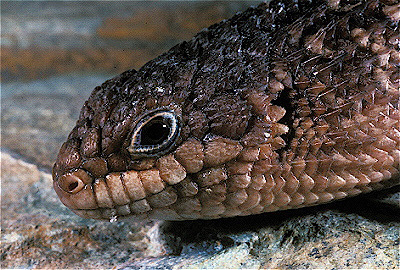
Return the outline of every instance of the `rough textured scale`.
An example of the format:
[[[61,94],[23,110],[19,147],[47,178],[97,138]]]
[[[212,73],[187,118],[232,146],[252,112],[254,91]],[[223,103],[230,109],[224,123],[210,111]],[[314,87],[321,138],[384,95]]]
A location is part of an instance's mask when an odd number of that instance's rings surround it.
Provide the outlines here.
[[[54,187],[62,202],[80,216],[107,220],[119,218],[180,220],[191,219],[207,219],[254,214],[321,204],[396,184],[399,180],[400,134],[399,120],[400,48],[399,34],[400,4],[394,0],[321,0],[275,1],[264,3],[202,31],[189,41],[177,45],[169,51],[144,65],[139,71],[129,70],[95,88],[82,109],[79,120],[61,149],[53,170]]]

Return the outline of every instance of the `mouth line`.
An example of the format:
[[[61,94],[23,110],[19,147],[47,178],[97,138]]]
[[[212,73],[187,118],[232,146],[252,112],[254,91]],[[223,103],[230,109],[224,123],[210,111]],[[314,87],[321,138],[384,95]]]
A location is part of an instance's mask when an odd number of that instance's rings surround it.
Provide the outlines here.
[[[72,210],[89,210],[108,209],[117,209],[115,208],[139,202],[145,200],[146,200],[151,197],[162,193],[163,192],[170,186],[166,186],[164,189],[156,193],[148,195],[143,198],[135,200],[129,200],[131,201],[125,204],[115,204],[117,203],[113,202],[113,207],[101,207],[99,206],[95,208],[69,208]],[[90,189],[92,189],[96,197],[96,193],[94,191],[94,182],[93,184],[87,185]],[[98,180],[101,180],[101,178],[99,178],[94,181]],[[97,204],[98,206],[98,201]]]
[[[109,173],[104,177],[91,178],[90,184],[84,178],[89,174],[80,168],[79,174],[75,172],[59,177],[54,183],[57,192],[65,205],[75,213],[82,217],[107,220],[117,217],[138,217],[147,218],[147,213],[152,213],[161,210],[167,210],[174,211],[169,206],[175,203],[178,199],[178,191],[174,188],[172,184],[162,180],[158,170],[154,169],[139,171],[122,171]],[[79,186],[79,190],[75,192],[69,192],[65,189],[70,185]],[[175,211],[176,219],[182,219]]]

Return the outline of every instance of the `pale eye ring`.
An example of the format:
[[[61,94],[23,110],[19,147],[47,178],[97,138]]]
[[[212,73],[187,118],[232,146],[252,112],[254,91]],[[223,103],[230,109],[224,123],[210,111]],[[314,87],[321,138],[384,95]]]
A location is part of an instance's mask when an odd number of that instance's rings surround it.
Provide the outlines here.
[[[132,139],[128,150],[132,156],[136,157],[147,156],[156,156],[161,155],[169,151],[174,146],[179,135],[180,128],[178,119],[174,111],[166,110],[159,110],[148,113],[139,120],[134,129],[132,135]]]

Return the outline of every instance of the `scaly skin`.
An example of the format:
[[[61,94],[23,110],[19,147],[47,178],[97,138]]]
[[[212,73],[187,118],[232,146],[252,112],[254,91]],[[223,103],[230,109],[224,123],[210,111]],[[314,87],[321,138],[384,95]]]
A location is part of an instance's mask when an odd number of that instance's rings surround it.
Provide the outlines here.
[[[62,147],[53,170],[54,187],[62,202],[77,214],[83,217],[108,220],[118,218],[179,220],[192,219],[208,219],[254,214],[321,204],[371,191],[399,183],[400,129],[399,125],[400,39],[399,30],[400,6],[396,0],[326,0],[299,1],[296,5],[287,0],[277,0],[248,10],[201,32],[189,41],[179,44],[166,53],[147,63],[139,71],[129,70],[95,88],[82,110],[77,124]],[[150,152],[131,142],[140,133],[140,144],[150,145],[148,135],[155,136],[162,131],[171,136],[166,145]],[[171,123],[166,130],[161,125],[146,124],[147,114],[154,111],[162,114],[166,112],[178,123],[173,133]],[[143,125],[147,128],[134,128]]]

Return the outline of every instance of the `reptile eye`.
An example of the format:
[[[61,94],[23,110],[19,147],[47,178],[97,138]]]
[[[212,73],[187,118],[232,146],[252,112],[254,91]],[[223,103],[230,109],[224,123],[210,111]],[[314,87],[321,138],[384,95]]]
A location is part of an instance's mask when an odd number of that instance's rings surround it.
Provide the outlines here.
[[[133,130],[131,143],[128,149],[132,156],[152,156],[161,155],[167,152],[175,144],[179,134],[179,125],[177,117],[173,111],[155,111],[143,116]]]

